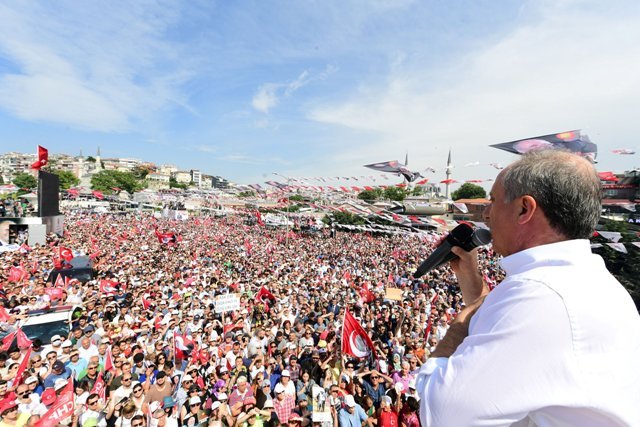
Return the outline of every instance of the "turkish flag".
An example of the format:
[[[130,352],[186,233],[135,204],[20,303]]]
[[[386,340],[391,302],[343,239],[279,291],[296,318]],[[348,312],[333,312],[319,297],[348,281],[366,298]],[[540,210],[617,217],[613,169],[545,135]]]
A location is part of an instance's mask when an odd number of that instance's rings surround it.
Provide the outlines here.
[[[79,191],[80,190],[71,188],[72,189],[68,189],[67,192],[72,198],[77,198],[79,195]]]
[[[36,162],[32,163],[31,168],[34,169],[38,170],[47,165],[48,163],[48,150],[42,146],[38,145],[38,159]]]
[[[59,257],[63,259],[68,262],[70,262],[74,257],[72,250],[66,247],[60,246],[59,247]]]
[[[61,421],[73,415],[74,407],[74,389],[73,387],[74,381],[70,379],[67,384],[58,397],[56,401],[40,419],[36,424],[38,426],[52,426],[56,425]]]
[[[360,290],[359,294],[363,301],[367,303],[369,303],[375,300],[375,296],[368,287],[366,283]]]
[[[98,376],[90,393],[94,393],[98,394],[101,399],[104,400],[106,396],[106,390],[105,383],[103,377],[103,373],[99,372]]]
[[[264,286],[262,286],[255,296],[256,299],[262,302],[265,302],[264,299],[269,299],[275,301],[276,301],[276,297]]]
[[[106,294],[114,294],[116,291],[115,285],[116,287],[117,283],[118,282],[116,282],[109,280],[104,279],[100,281],[99,289],[101,293]]]
[[[96,190],[92,191],[92,193],[97,200],[103,200],[104,198],[104,196],[102,192]]]
[[[342,353],[350,355],[359,358],[366,358],[372,355],[374,359],[377,359],[375,348],[372,341],[358,321],[353,317],[349,311],[346,311],[342,328]]]

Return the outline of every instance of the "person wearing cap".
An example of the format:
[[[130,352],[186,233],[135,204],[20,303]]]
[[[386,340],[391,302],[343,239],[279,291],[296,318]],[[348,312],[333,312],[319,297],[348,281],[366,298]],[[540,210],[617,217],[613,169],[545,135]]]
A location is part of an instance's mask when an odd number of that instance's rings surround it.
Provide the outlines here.
[[[279,421],[283,424],[288,423],[289,419],[292,415],[292,412],[296,405],[296,402],[294,397],[290,395],[286,394],[284,386],[279,382],[274,389],[275,398],[274,403],[274,409],[278,417]]]
[[[171,382],[167,380],[167,374],[163,371],[159,371],[156,375],[154,384],[150,385],[146,394],[146,401],[148,404],[152,402],[157,401],[162,402],[164,398],[173,395]]]
[[[396,397],[396,404],[392,406],[392,398],[387,395],[383,396],[381,400],[380,407],[377,411],[376,415],[377,417],[377,427],[396,427],[400,424],[398,422],[400,410],[402,406],[402,401],[399,393]]]
[[[344,407],[338,412],[339,427],[361,427],[366,421],[368,425],[372,425],[372,421],[366,414],[363,408],[355,402],[354,398],[350,395],[346,395],[344,399]]]
[[[55,384],[56,380],[61,379],[65,380],[69,379],[71,375],[71,371],[65,368],[64,364],[61,361],[57,360],[52,365],[51,373],[45,378],[44,383],[44,388],[53,388]]]
[[[19,405],[15,400],[5,399],[2,401],[0,401],[0,417],[3,419],[0,422],[0,427],[11,426],[21,426],[25,425],[31,414],[24,412],[19,412]]]
[[[296,388],[294,383],[290,378],[290,372],[286,369],[282,371],[280,379],[280,383],[283,387],[285,391],[285,394],[292,396],[295,401],[296,392]]]
[[[58,355],[62,354],[62,347],[63,340],[61,336],[56,334],[56,335],[51,336],[50,344],[43,346],[41,353],[46,355],[47,354],[51,351],[55,351]]]
[[[216,422],[220,423],[219,425],[227,427],[231,427],[235,424],[234,419],[231,415],[228,409],[228,405],[224,404],[219,401],[214,401],[211,406],[211,411],[210,418],[214,423]]]
[[[300,394],[297,399],[298,404],[293,410],[293,414],[301,419],[300,422],[301,427],[306,427],[311,425],[311,420],[312,412],[310,409],[309,399],[308,399],[306,394]]]
[[[65,365],[67,369],[70,369],[73,374],[75,379],[77,380],[82,372],[86,370],[87,366],[87,360],[81,359],[78,349],[72,349],[69,355],[69,361]]]
[[[197,396],[192,396],[188,401],[188,405],[183,406],[181,410],[180,419],[180,425],[197,425],[202,420],[206,418],[202,405],[201,398]]]

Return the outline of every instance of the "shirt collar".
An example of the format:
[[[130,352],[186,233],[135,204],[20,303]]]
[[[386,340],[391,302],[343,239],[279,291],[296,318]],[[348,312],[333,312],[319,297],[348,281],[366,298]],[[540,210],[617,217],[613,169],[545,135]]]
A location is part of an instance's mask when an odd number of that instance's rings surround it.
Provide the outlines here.
[[[502,267],[508,275],[514,275],[538,266],[563,265],[567,265],[574,264],[580,260],[589,259],[591,254],[590,242],[586,239],[577,239],[537,246],[521,251],[504,258],[500,262]]]

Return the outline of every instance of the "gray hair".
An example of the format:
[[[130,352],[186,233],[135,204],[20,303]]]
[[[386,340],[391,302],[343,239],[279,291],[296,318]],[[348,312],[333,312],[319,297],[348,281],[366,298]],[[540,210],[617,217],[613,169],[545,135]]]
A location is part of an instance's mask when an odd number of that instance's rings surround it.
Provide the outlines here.
[[[553,150],[542,150],[527,154],[502,172],[502,182],[505,192],[506,203],[524,195],[528,195],[534,198],[552,227],[568,239],[585,239],[591,236],[600,217],[601,210],[602,188],[600,180],[593,166],[589,161],[569,152]]]

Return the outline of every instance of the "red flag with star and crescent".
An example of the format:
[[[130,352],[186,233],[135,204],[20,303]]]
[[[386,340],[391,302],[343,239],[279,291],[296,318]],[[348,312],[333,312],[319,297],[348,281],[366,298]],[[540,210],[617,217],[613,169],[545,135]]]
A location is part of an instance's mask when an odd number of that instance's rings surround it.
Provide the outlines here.
[[[354,357],[361,358],[367,358],[372,355],[374,359],[377,359],[375,348],[371,339],[355,317],[347,310],[345,313],[344,322],[342,326],[342,345],[341,349],[343,354],[348,354]]]

